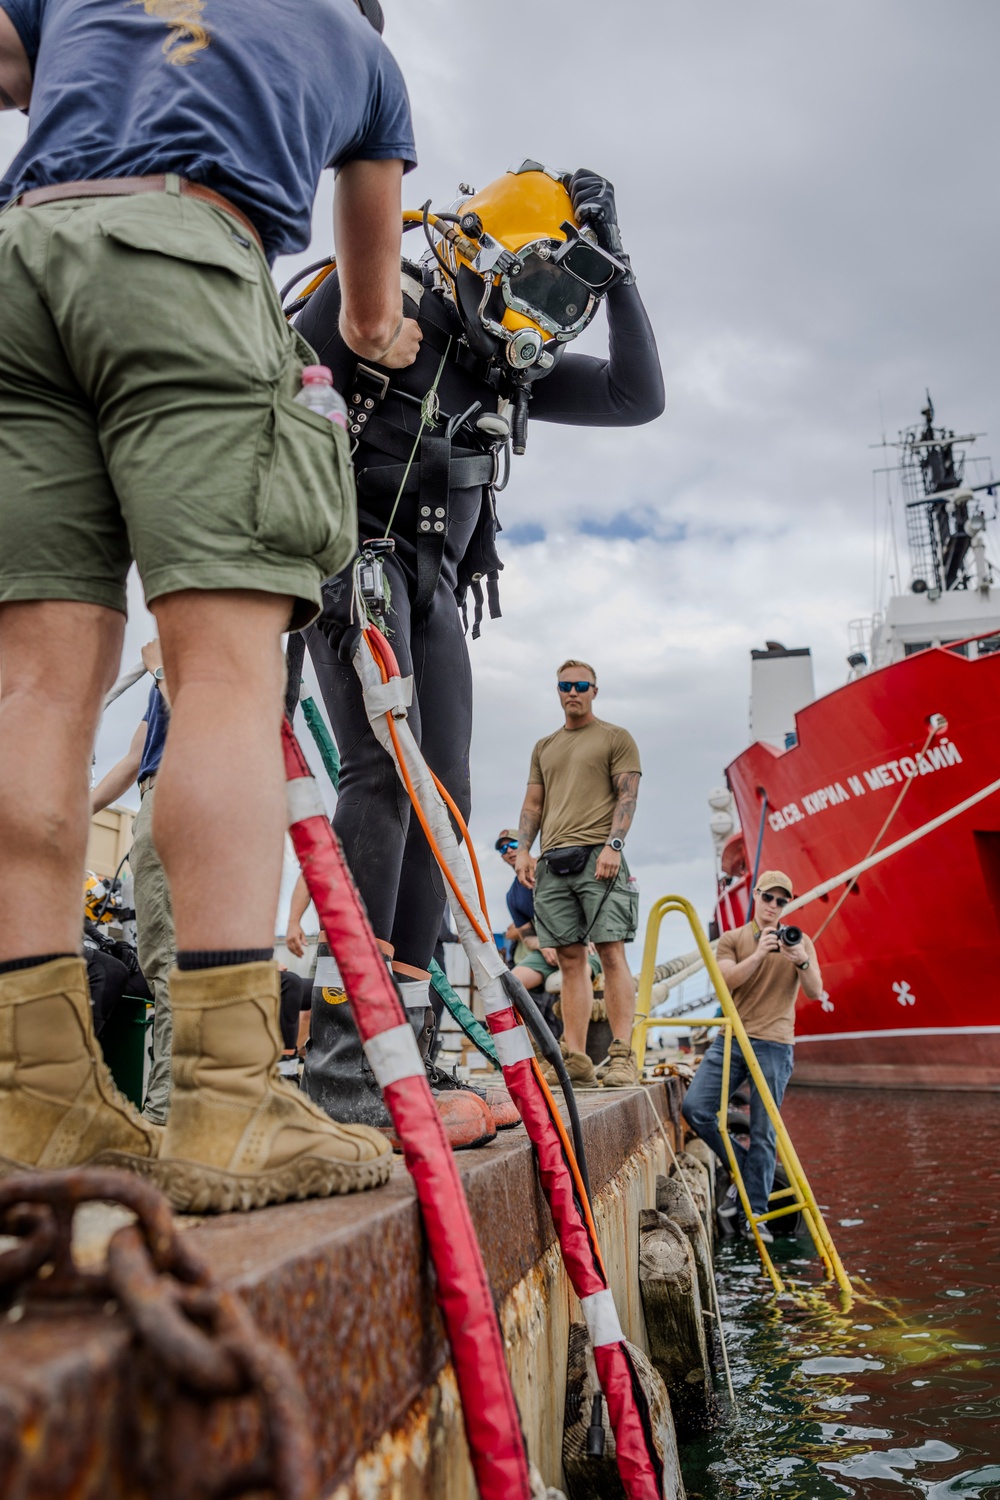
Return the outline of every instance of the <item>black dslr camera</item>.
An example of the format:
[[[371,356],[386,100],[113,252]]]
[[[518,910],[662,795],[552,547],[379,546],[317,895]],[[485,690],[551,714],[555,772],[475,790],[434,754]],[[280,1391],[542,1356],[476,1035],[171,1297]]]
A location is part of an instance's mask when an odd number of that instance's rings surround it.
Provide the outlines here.
[[[803,934],[801,929],[794,925],[779,924],[775,930],[780,941],[783,945],[789,948],[796,946],[802,941]]]

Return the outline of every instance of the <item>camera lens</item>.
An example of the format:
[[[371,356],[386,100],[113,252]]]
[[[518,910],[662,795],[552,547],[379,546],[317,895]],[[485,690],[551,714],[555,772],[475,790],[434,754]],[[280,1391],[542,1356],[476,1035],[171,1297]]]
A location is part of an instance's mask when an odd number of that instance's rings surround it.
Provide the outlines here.
[[[784,945],[790,947],[796,946],[802,941],[802,930],[796,926],[792,925],[783,925],[778,927],[778,934],[781,941]]]

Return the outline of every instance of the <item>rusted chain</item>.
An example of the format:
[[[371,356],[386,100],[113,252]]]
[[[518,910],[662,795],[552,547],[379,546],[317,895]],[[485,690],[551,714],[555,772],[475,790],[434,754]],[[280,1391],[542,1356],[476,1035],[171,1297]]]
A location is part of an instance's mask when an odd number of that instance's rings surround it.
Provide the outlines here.
[[[25,1306],[84,1297],[105,1306],[113,1297],[131,1325],[145,1368],[167,1397],[156,1490],[167,1500],[224,1500],[251,1492],[269,1492],[279,1500],[317,1500],[318,1477],[304,1399],[295,1369],[286,1353],[261,1335],[241,1298],[213,1283],[210,1270],[176,1228],[167,1199],[153,1185],[136,1175],[107,1169],[80,1168],[67,1171],[11,1175],[0,1183],[0,1232],[19,1242],[0,1256],[0,1303],[23,1299]],[[223,1470],[208,1431],[212,1412],[206,1400],[255,1397],[263,1431],[250,1462]],[[73,1260],[73,1218],[78,1205],[92,1201],[119,1203],[135,1213],[135,1222],[118,1229],[109,1242],[105,1267],[82,1271]]]

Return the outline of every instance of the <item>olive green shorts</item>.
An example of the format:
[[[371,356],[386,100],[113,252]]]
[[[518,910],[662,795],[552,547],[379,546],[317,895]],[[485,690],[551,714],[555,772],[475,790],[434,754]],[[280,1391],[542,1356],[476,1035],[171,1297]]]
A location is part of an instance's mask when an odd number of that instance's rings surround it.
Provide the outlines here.
[[[542,976],[543,982],[553,973],[558,972],[558,966],[549,965],[539,950],[528,950],[523,957],[516,959],[515,967],[525,968],[535,971]],[[596,954],[590,954],[589,960],[591,970],[594,977],[601,972],[600,960]]]
[[[182,590],[251,589],[294,597],[293,623],[299,627],[318,613],[322,580],[344,568],[356,550],[356,515],[348,439],[342,428],[294,403],[303,364],[316,361],[313,351],[285,322],[265,258],[236,220],[210,205],[171,191],[129,197],[70,200],[0,213],[0,600],[70,600],[125,610],[125,577],[134,558],[148,601]]]
[[[638,894],[628,885],[629,873],[627,864],[623,856],[619,871],[609,891],[608,882],[597,879],[594,873],[600,849],[591,849],[585,868],[577,875],[558,875],[553,873],[543,858],[537,864],[534,894],[534,925],[541,947],[569,946],[587,940],[597,943],[622,941],[629,942],[634,938],[638,921]]]

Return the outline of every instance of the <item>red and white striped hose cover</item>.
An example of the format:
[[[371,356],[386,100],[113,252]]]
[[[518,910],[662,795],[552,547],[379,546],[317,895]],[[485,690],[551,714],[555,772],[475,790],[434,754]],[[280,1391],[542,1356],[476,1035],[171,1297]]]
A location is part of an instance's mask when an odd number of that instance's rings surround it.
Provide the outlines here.
[[[536,1152],[540,1177],[558,1235],[567,1274],[581,1304],[595,1350],[595,1360],[615,1437],[619,1472],[628,1500],[661,1500],[663,1481],[662,1465],[653,1444],[646,1400],[631,1365],[607,1281],[591,1238],[559,1135],[529,1060],[533,1053],[530,1040],[499,979],[505,968],[492,940],[485,945],[446,882],[452,914],[484,1001],[487,1024],[496,1042],[504,1078]],[[390,661],[390,680],[384,684],[371,647],[363,636],[352,658],[363,688],[371,728],[401,773],[395,747],[385,720],[391,714],[411,782],[436,840],[483,932],[490,933],[489,923],[480,906],[477,890],[455,835],[448,810],[437,789],[407,721],[406,711],[412,692],[411,679],[400,679],[390,651],[383,651],[383,660]]]
[[[287,721],[282,726],[291,837],[313,902],[342,976],[358,1031],[380,1082],[387,1078],[382,1091],[414,1183],[436,1277],[436,1294],[450,1342],[473,1468],[482,1500],[531,1500],[530,1476],[517,1408],[505,1362],[503,1343],[490,1288],[458,1172],[410,1028],[302,751]]]

